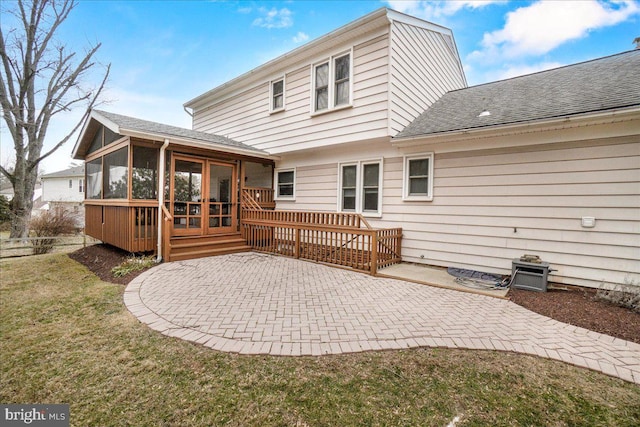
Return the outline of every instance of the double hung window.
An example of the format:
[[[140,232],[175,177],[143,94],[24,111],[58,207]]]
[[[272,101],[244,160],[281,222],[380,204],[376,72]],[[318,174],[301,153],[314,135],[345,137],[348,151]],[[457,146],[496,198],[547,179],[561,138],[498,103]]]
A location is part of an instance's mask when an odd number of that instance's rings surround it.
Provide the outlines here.
[[[314,65],[312,78],[313,82],[312,105],[312,113],[322,112],[328,110],[350,105],[352,88],[351,84],[352,68],[352,54],[350,52],[334,56],[325,61]]]
[[[277,80],[271,81],[270,88],[270,111],[275,112],[284,110],[285,104],[284,92],[285,86],[284,78]]]
[[[403,199],[409,201],[413,200],[418,201],[429,201],[433,200],[433,153],[408,156],[404,157],[404,166]]]
[[[276,198],[280,200],[295,200],[295,169],[284,169],[276,171]]]
[[[345,164],[341,164],[339,168],[339,211],[346,212],[353,212],[367,214],[376,216],[381,215],[382,195],[382,160]]]

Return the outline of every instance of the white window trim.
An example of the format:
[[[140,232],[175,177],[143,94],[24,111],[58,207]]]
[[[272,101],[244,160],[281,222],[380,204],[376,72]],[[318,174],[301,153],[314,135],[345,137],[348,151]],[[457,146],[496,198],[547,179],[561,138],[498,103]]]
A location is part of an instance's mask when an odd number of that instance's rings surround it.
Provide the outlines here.
[[[336,54],[315,62],[311,65],[310,112],[311,116],[319,115],[343,109],[352,108],[353,104],[353,75],[354,63],[353,46],[350,49],[341,51]],[[349,102],[345,104],[335,106],[335,74],[334,65],[335,59],[349,55]],[[315,110],[316,100],[316,67],[328,63],[329,67],[328,73],[329,77],[328,88],[328,108],[321,110]]]
[[[403,156],[403,201],[433,201],[434,168],[434,152],[430,152],[426,153],[422,153]],[[418,159],[429,159],[428,180],[428,195],[409,195],[410,188],[409,181],[409,161]]]
[[[277,168],[274,170],[275,178],[274,176],[275,200],[278,201],[295,201],[296,195],[296,168],[283,168],[281,169]],[[280,172],[293,172],[293,196],[280,196],[279,191],[279,182],[278,178]]]
[[[269,110],[270,114],[277,113],[285,110],[286,106],[286,82],[284,74],[282,77],[274,79],[269,81]],[[274,98],[273,88],[274,84],[281,81],[282,81],[283,85],[283,90],[282,94],[283,100],[282,107],[277,109],[273,108],[273,96]]]
[[[338,165],[337,212],[358,213],[366,217],[382,217],[384,163],[382,158],[378,159],[366,160],[340,163]],[[363,209],[364,197],[363,199],[364,188],[363,184],[364,180],[364,165],[379,164],[378,191],[378,207],[377,211],[366,211]],[[346,166],[353,166],[356,165],[356,207],[355,211],[349,210],[347,211],[343,210],[342,189],[342,180],[343,182],[342,168]]]

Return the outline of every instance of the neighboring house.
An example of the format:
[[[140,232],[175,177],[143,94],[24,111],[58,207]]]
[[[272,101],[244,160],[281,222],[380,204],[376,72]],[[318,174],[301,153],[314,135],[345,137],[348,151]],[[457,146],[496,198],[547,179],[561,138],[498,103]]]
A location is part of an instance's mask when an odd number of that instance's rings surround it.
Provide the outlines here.
[[[73,156],[87,161],[87,228],[91,235],[130,250],[154,250],[154,238],[164,254],[196,243],[186,237],[222,235],[240,231],[251,246],[296,256],[312,247],[315,259],[351,265],[335,253],[352,241],[343,239],[345,221],[402,231],[402,243],[385,239],[395,232],[371,235],[379,250],[374,260],[388,249],[386,262],[405,261],[443,266],[456,266],[509,274],[512,260],[526,253],[536,253],[553,266],[552,281],[589,286],[629,283],[640,285],[640,96],[637,81],[640,50],[518,78],[468,88],[451,30],[387,9],[380,9],[232,80],[184,104],[193,113],[193,130],[181,129],[95,110],[83,129]],[[257,213],[253,209],[274,207],[277,211],[334,212],[333,216],[314,216],[324,221],[305,240],[296,224],[311,216]],[[359,260],[369,255],[369,247],[364,239],[351,250]],[[115,232],[123,221],[134,225],[126,234]],[[200,247],[183,257],[209,254]],[[167,232],[166,245],[159,242]]]
[[[42,192],[42,202],[46,203],[46,208],[58,206],[64,207],[71,212],[78,214],[78,218],[83,224],[84,220],[84,213],[82,207],[85,196],[84,188],[85,172],[85,165],[75,167],[41,176]]]
[[[41,209],[44,203],[42,201],[42,189],[41,182],[37,181],[34,188],[33,203],[34,201],[33,208],[35,211]],[[14,195],[14,191],[13,186],[9,183],[3,185],[0,189],[0,195],[5,197],[9,201],[13,200]]]

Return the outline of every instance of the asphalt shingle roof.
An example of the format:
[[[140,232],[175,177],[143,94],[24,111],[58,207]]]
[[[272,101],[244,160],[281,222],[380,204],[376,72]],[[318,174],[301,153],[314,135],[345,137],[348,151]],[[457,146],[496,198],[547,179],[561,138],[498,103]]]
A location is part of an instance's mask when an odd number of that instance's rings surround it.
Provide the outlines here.
[[[570,116],[574,115],[636,106],[640,106],[640,49],[611,56],[528,75],[448,92],[398,134],[395,138],[401,138],[435,134],[453,131],[474,129]],[[484,111],[489,111],[490,115],[478,116]]]
[[[64,170],[43,175],[42,178],[70,177],[78,176],[79,177],[84,177],[85,173],[85,168],[84,164],[79,166],[74,167]]]
[[[240,149],[253,151],[257,153],[268,154],[264,151],[223,136],[173,126],[131,117],[99,110],[94,110],[95,112],[111,121],[117,125],[122,129],[170,137],[186,138]]]

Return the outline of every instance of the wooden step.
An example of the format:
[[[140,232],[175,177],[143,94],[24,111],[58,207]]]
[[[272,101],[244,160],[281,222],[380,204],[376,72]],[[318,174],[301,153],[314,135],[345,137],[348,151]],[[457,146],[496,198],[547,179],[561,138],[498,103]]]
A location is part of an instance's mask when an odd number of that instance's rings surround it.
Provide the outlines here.
[[[194,250],[176,253],[172,252],[170,256],[170,261],[176,261],[193,259],[212,256],[225,255],[229,254],[245,252],[249,252],[252,250],[250,246],[246,245],[240,245],[236,246],[222,248],[217,248],[195,249]]]
[[[221,248],[226,247],[230,247],[240,245],[245,245],[246,241],[240,237],[229,237],[231,238],[210,241],[212,240],[192,241],[194,240],[184,241],[171,241],[171,247],[173,251],[188,250],[193,248],[212,247]]]
[[[209,236],[198,236],[176,237],[171,239],[168,261],[184,260],[226,254],[251,251],[251,247],[247,245],[247,242],[241,237],[240,233],[228,233],[228,234]]]

